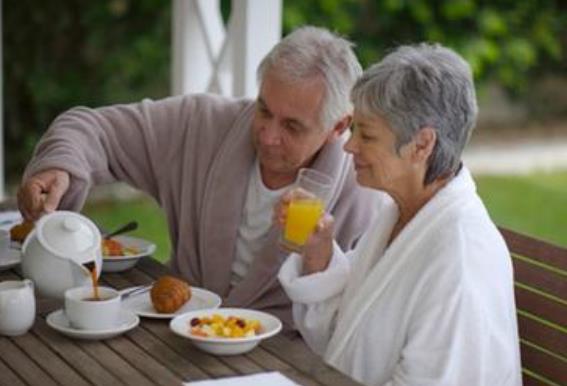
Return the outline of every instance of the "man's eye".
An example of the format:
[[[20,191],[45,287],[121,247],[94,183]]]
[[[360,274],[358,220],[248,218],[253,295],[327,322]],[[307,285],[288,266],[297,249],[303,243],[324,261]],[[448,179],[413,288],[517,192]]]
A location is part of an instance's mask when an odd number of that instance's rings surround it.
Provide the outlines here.
[[[300,132],[301,131],[299,127],[297,125],[290,123],[286,123],[285,125],[285,129],[291,133],[296,134]]]

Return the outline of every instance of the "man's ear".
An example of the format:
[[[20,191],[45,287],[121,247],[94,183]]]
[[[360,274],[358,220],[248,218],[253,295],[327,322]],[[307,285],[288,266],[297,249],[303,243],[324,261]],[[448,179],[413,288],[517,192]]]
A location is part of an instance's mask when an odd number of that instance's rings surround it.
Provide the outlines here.
[[[427,162],[434,149],[437,139],[437,135],[436,130],[430,127],[426,127],[419,130],[414,137],[413,142],[414,146],[413,147],[412,158],[414,161]]]
[[[352,115],[348,115],[344,116],[341,120],[338,121],[330,132],[328,137],[327,138],[327,142],[331,143],[332,142],[333,142],[343,134],[350,126],[352,122]]]

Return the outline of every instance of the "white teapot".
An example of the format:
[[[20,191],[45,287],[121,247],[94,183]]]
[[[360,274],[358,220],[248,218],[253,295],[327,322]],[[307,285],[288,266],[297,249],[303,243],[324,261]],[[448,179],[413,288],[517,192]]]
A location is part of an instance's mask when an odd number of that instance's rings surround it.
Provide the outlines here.
[[[23,276],[32,280],[39,294],[48,297],[63,299],[65,290],[73,287],[91,285],[91,270],[94,264],[97,279],[102,269],[101,238],[100,232],[94,223],[86,217],[74,212],[64,211],[57,211],[42,217],[36,224],[34,229],[26,239],[22,247],[22,270]]]
[[[32,281],[28,280],[21,281],[5,281],[0,283],[0,335],[15,336],[25,334],[33,324],[35,319],[35,300]]]

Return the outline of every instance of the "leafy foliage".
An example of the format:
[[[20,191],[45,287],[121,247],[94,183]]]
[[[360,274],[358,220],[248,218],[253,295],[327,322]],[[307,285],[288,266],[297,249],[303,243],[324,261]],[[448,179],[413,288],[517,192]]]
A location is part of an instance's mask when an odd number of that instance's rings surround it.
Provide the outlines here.
[[[374,63],[388,50],[400,44],[408,44],[424,41],[441,43],[457,50],[468,60],[479,80],[495,79],[512,91],[522,92],[531,76],[547,71],[566,71],[565,54],[567,47],[567,8],[564,3],[552,0],[495,1],[485,0],[441,0],[437,1],[417,0],[315,0],[309,1],[285,0],[284,26],[287,31],[307,23],[329,27],[349,37],[356,42],[359,56],[364,66]]]
[[[145,97],[160,98],[169,94],[171,0],[106,0],[96,1],[62,0],[39,1],[29,0],[4,0],[3,19],[5,141],[9,154],[6,160],[9,177],[18,178],[38,139],[55,117],[65,109],[79,104],[92,106],[135,101]],[[566,4],[557,0],[437,0],[284,0],[284,32],[303,24],[314,24],[328,27],[348,36],[357,43],[357,51],[364,65],[375,62],[389,49],[398,44],[427,40],[441,42],[458,50],[470,61],[479,80],[495,79],[519,94],[526,91],[527,82],[534,76],[551,71],[566,71],[567,21]],[[230,1],[221,1],[224,18],[229,14]]]
[[[169,46],[171,9],[169,1],[151,0],[117,0],[103,1],[53,0],[44,2],[29,0],[8,0],[3,2],[4,42],[4,64],[5,140],[9,154],[6,161],[9,177],[18,178],[38,139],[54,118],[64,110],[77,105],[97,106],[105,104],[135,101],[144,97],[160,98],[168,95],[169,86],[170,50]]]

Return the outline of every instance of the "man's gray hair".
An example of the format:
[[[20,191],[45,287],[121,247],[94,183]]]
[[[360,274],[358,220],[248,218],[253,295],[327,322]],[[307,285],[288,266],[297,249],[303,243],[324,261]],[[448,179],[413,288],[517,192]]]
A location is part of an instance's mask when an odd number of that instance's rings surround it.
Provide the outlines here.
[[[366,115],[379,115],[387,120],[397,139],[396,147],[398,151],[405,144],[409,142],[420,129],[427,127],[433,128],[437,134],[437,140],[428,162],[428,169],[424,180],[425,186],[438,178],[457,171],[461,161],[461,154],[475,125],[478,111],[472,74],[470,67],[464,59],[452,50],[437,44],[423,44],[399,47],[380,62],[367,69],[352,89],[351,98],[357,110]]]
[[[260,85],[269,69],[275,69],[278,76],[291,82],[304,82],[321,78],[325,86],[324,96],[319,121],[325,129],[332,129],[339,119],[352,112],[352,105],[350,99],[350,91],[355,82],[362,73],[362,68],[353,51],[353,44],[347,40],[322,28],[307,26],[295,30],[283,39],[267,54],[258,67],[257,76]]]

